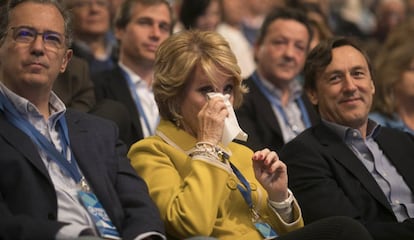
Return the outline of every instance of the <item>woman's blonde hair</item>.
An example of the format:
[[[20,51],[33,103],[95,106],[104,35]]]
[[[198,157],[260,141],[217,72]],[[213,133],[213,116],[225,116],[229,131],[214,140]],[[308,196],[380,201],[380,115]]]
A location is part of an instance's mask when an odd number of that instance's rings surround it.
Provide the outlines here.
[[[374,66],[376,71],[376,76],[375,80],[376,92],[374,96],[372,111],[377,111],[393,119],[393,116],[396,111],[396,106],[394,94],[396,84],[401,81],[403,73],[410,67],[411,63],[414,59],[414,48],[412,44],[412,39],[414,36],[414,19],[410,19],[410,20],[399,26],[394,30],[390,34],[383,46],[375,58]]]
[[[157,50],[154,68],[154,77],[153,92],[162,118],[178,124],[182,118],[180,108],[184,92],[189,81],[193,76],[196,67],[200,67],[214,85],[216,80],[213,76],[215,71],[219,71],[222,75],[231,77],[234,81],[234,87],[233,91],[234,97],[234,106],[237,107],[241,105],[243,95],[247,90],[242,84],[242,79],[240,75],[240,70],[236,59],[227,42],[222,36],[215,32],[207,31],[190,30],[180,32],[173,35],[163,42]]]

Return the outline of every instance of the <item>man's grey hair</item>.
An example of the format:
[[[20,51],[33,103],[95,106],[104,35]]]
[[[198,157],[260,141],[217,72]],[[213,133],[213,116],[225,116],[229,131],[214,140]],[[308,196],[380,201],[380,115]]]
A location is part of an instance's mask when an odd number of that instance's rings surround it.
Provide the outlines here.
[[[2,44],[9,28],[10,17],[10,13],[14,8],[20,4],[27,2],[31,2],[43,4],[49,4],[55,6],[61,14],[64,20],[64,31],[65,41],[66,47],[70,47],[73,40],[73,30],[72,24],[71,15],[67,9],[62,4],[60,0],[8,0],[8,4],[0,9],[0,44]]]

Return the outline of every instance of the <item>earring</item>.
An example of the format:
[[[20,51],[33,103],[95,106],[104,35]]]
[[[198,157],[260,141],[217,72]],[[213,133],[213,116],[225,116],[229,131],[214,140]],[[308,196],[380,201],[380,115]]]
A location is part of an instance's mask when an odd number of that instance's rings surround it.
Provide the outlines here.
[[[181,121],[177,118],[175,118],[174,117],[173,122],[176,126],[178,128],[182,127],[181,126]]]

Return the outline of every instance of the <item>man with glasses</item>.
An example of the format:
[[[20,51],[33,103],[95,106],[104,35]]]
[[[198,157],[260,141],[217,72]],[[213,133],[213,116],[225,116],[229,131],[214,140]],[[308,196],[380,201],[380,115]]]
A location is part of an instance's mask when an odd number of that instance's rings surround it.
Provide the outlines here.
[[[59,73],[64,71],[72,55],[72,50],[68,49],[71,42],[70,21],[68,14],[56,0],[11,0],[6,8],[0,13],[0,180],[0,239],[71,239],[81,236],[93,236],[108,239],[165,239],[159,213],[149,196],[145,182],[135,174],[127,159],[125,146],[118,141],[116,128],[114,124],[100,118],[67,109],[60,99],[52,91],[52,86]]]

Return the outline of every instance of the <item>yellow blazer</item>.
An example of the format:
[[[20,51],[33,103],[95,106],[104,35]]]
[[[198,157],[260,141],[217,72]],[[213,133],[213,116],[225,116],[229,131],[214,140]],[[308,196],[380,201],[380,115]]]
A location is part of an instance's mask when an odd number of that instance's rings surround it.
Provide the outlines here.
[[[180,239],[195,236],[209,236],[221,239],[255,240],[263,239],[253,224],[251,218],[251,211],[237,187],[240,182],[228,165],[216,160],[212,161],[191,158],[188,153],[195,145],[196,139],[184,131],[178,128],[169,121],[161,120],[155,136],[144,139],[134,144],[128,154],[133,166],[139,175],[144,178],[148,185],[151,196],[159,208],[169,236]],[[279,215],[268,206],[267,193],[255,177],[252,166],[252,151],[246,147],[236,143],[230,143],[226,149],[230,156],[230,160],[240,171],[249,182],[252,188],[252,197],[255,209],[259,212],[261,219],[268,223],[281,235],[302,227],[303,223],[300,209],[295,199],[293,212],[295,221],[289,224],[284,222]]]

